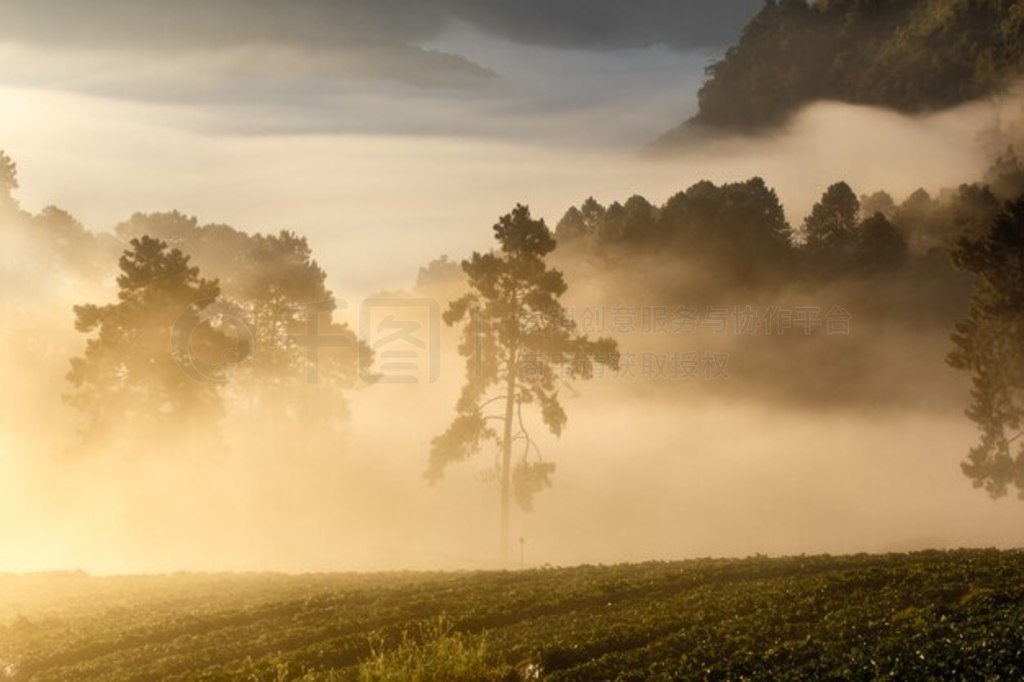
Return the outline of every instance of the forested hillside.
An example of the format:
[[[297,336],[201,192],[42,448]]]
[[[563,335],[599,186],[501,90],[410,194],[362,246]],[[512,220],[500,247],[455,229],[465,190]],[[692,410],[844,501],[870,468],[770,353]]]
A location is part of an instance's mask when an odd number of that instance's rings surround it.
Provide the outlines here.
[[[769,0],[744,30],[738,43],[708,69],[708,79],[699,94],[699,111],[693,119],[666,136],[665,142],[674,141],[694,126],[751,132],[777,126],[801,106],[821,99],[884,107],[911,113],[942,109],[994,93],[1020,76],[1024,62],[1024,4],[1016,0],[817,0]]]

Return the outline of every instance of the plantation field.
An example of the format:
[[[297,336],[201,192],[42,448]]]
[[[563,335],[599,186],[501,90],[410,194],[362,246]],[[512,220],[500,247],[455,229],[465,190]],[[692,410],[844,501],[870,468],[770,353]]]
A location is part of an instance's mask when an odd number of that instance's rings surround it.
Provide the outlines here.
[[[89,577],[81,573],[0,577],[0,678],[43,680],[287,680],[402,679],[416,670],[444,678],[585,680],[598,679],[1024,679],[1024,553],[987,550],[842,557],[757,558],[484,573],[178,575],[142,577]]]

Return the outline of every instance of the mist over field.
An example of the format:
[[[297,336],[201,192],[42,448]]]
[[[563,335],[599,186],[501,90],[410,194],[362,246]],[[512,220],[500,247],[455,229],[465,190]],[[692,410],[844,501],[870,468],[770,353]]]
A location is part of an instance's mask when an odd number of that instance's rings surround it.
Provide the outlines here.
[[[67,402],[69,361],[86,347],[71,307],[116,301],[117,254],[146,227],[119,229],[137,212],[173,211],[251,234],[291,230],[305,238],[337,301],[334,319],[364,338],[360,306],[383,291],[435,300],[442,312],[466,287],[451,271],[441,286],[416,288],[417,272],[444,253],[456,262],[494,247],[491,226],[520,202],[554,229],[568,208],[592,197],[603,206],[640,194],[658,208],[702,179],[722,186],[760,176],[776,192],[799,245],[804,219],[829,185],[845,180],[859,196],[885,190],[899,206],[921,187],[933,197],[983,179],[995,157],[1022,137],[1020,88],[920,115],[833,101],[808,103],[781,127],[761,134],[729,132],[697,140],[671,154],[648,154],[652,142],[694,109],[705,65],[721,56],[757,3],[713,19],[720,32],[671,31],[601,13],[622,31],[556,31],[539,17],[517,23],[506,3],[429,3],[400,27],[355,3],[339,3],[337,12],[357,12],[372,41],[304,19],[282,20],[271,2],[235,25],[210,10],[205,34],[185,12],[153,34],[165,42],[134,39],[132,29],[151,27],[142,9],[119,26],[100,13],[65,40],[66,28],[39,20],[45,10],[14,2],[0,13],[0,146],[17,164],[19,209],[33,216],[56,204],[105,241],[102,273],[76,272],[14,228],[3,231],[3,398],[0,428],[0,572],[80,569],[99,574],[240,570],[307,571],[492,568],[498,564],[498,498],[490,446],[432,484],[425,479],[431,440],[446,428],[465,379],[456,330],[444,327],[433,376],[411,386],[355,381],[340,395],[300,387],[277,411],[252,409],[245,384],[226,384],[229,401],[215,439],[180,426],[123,448],[114,432],[81,446],[84,418]],[[1019,506],[975,491],[958,466],[977,439],[977,427],[964,416],[970,378],[946,366],[954,324],[969,312],[970,283],[949,273],[930,294],[912,274],[863,281],[795,279],[763,288],[739,286],[689,252],[667,256],[623,249],[614,266],[560,246],[550,258],[567,276],[566,306],[605,315],[597,336],[612,336],[629,363],[693,352],[717,354],[728,362],[719,376],[678,378],[608,373],[560,389],[569,423],[559,439],[538,427],[537,446],[558,469],[530,512],[512,514],[513,565],[566,565],[699,557],[904,551],[928,548],[1020,546]],[[738,334],[733,328],[651,333],[612,317],[677,306],[724,309],[846,311],[848,334]],[[40,3],[70,24],[79,20],[70,3]],[[231,251],[194,255],[203,275]],[[284,415],[301,407],[332,425]],[[701,15],[696,3],[678,3],[679,17]],[[282,34],[258,28],[280,20]]]

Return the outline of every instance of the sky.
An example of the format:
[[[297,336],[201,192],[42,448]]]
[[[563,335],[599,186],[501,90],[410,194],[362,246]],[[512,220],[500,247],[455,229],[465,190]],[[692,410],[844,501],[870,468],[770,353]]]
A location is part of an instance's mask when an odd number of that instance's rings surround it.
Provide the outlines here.
[[[101,0],[84,5],[68,0],[12,1],[0,6],[0,45],[4,46],[2,80],[6,84],[195,110],[197,129],[222,134],[442,135],[512,139],[521,141],[571,138],[614,145],[636,144],[682,115],[705,66],[731,43],[758,4],[756,0],[708,4],[659,0],[625,3],[616,0],[539,2],[440,0],[386,0],[369,3],[352,0],[231,0],[216,3]],[[586,113],[615,111],[624,119],[607,130],[580,130]],[[667,119],[642,121],[627,112],[636,108],[650,115],[652,106],[660,106]]]

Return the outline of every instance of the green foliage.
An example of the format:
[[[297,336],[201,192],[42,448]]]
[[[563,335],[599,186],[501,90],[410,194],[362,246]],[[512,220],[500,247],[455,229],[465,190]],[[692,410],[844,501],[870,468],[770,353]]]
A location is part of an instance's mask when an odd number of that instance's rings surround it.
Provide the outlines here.
[[[33,272],[43,271],[51,273],[45,284],[55,288],[60,285],[78,286],[99,284],[112,271],[123,248],[123,244],[111,235],[93,233],[87,230],[70,214],[54,206],[46,206],[37,216],[22,210],[16,196],[19,186],[17,165],[0,149],[0,218],[3,224],[3,241],[9,273],[20,268]],[[16,286],[24,287],[25,281],[19,281]],[[27,278],[30,272],[21,273]]]
[[[509,670],[494,666],[489,660],[485,637],[473,638],[455,631],[452,622],[443,615],[421,624],[415,636],[406,630],[397,646],[389,646],[382,635],[371,636],[371,656],[359,666],[359,679],[363,682],[480,682],[507,680]]]
[[[459,263],[450,259],[447,255],[443,255],[439,258],[435,259],[419,270],[416,282],[416,290],[425,291],[437,287],[444,287],[462,279],[462,270]]]
[[[819,202],[814,205],[804,224],[804,234],[807,247],[811,250],[838,258],[847,256],[855,239],[855,230],[860,210],[860,202],[849,185],[844,182],[838,182],[827,189]]]
[[[990,188],[994,196],[1002,200],[1013,200],[1024,194],[1024,163],[1019,157],[1014,147],[1010,145],[992,164],[985,176],[985,182]]]
[[[101,237],[90,232],[69,213],[55,206],[47,206],[37,215],[31,217],[28,224],[29,240],[36,248],[37,254],[42,258],[49,256],[50,266],[66,275],[70,274],[85,282],[96,282],[109,272],[109,263],[116,260],[113,256],[115,240],[107,235]],[[118,251],[123,249],[118,243]]]
[[[606,264],[615,261],[632,249],[659,254],[666,260],[682,257],[713,270],[720,276],[751,284],[773,278],[784,267],[792,253],[792,233],[777,195],[759,176],[743,182],[719,185],[702,181],[673,196],[661,207],[656,207],[643,197],[634,195],[623,204],[616,202],[606,208],[590,197],[579,208],[571,207],[560,222],[556,234],[566,247],[578,253],[582,251]]]
[[[854,250],[861,272],[881,272],[895,270],[904,265],[908,256],[908,246],[905,237],[895,225],[882,213],[876,213],[858,224]]]
[[[167,438],[187,438],[198,450],[217,431],[216,424],[229,411],[274,421],[275,428],[251,434],[253,438],[276,438],[289,450],[333,449],[347,422],[345,392],[372,379],[373,352],[336,315],[338,305],[306,239],[287,230],[274,235],[248,234],[226,225],[200,225],[195,218],[176,212],[135,215],[115,228],[116,235],[90,232],[68,212],[51,205],[34,215],[19,208],[14,192],[19,186],[15,162],[0,150],[0,210],[4,245],[10,253],[6,276],[17,288],[32,287],[30,293],[8,303],[18,314],[23,345],[34,361],[50,361],[43,354],[69,355],[76,351],[59,351],[41,335],[53,333],[38,322],[41,306],[64,305],[67,290],[101,291],[119,270],[117,303],[74,307],[76,330],[89,335],[83,356],[72,358],[67,402],[82,412],[87,436],[117,435],[137,447],[167,445]],[[312,333],[329,338],[312,352],[305,342]],[[315,376],[310,370],[312,356],[316,362]]]
[[[792,233],[777,195],[761,178],[755,177],[745,182],[717,185],[704,180],[668,199],[661,213],[660,230],[665,233],[674,247],[685,252],[701,253],[715,260],[725,261],[734,267],[738,273],[753,271],[761,260],[772,261],[783,256],[790,249]]]
[[[1024,63],[1024,15],[1017,0],[824,0],[809,3],[802,0],[768,0],[724,58],[708,68],[708,79],[699,94],[700,109],[693,122],[712,127],[755,130],[780,124],[801,105],[818,100],[829,99],[916,112],[952,106],[994,92],[1020,74]]]
[[[839,182],[829,187],[804,222],[804,252],[811,271],[818,277],[854,273],[867,276],[900,268],[907,261],[908,247],[906,238],[884,213],[877,211],[860,221],[865,211],[860,201],[846,182]],[[870,198],[873,204],[895,211],[891,198],[881,193]]]
[[[357,575],[193,575],[92,578],[81,576],[0,576],[0,593],[18,596],[0,604],[0,658],[17,669],[19,678],[49,682],[126,679],[175,680],[354,680],[379,663],[383,673],[417,670],[479,670],[481,679],[571,680],[780,679],[1020,679],[1024,674],[1024,553],[981,550],[876,556],[755,558],[484,573]],[[443,624],[423,634],[415,623]]]
[[[199,277],[199,269],[190,265],[188,256],[157,239],[145,236],[131,241],[131,248],[121,257],[117,304],[75,306],[75,330],[90,335],[83,356],[72,359],[68,378],[75,390],[66,397],[70,403],[88,416],[90,433],[106,432],[109,427],[128,425],[134,429],[158,428],[150,435],[167,434],[170,428],[179,433],[205,433],[205,426],[217,419],[223,410],[214,384],[197,381],[181,370],[184,355],[190,348],[172,344],[172,332],[182,324],[192,332],[190,349],[208,357],[223,357],[234,344],[210,324],[200,319],[200,312],[220,294],[218,282]]]
[[[860,198],[860,208],[862,216],[872,216],[879,212],[888,219],[892,219],[897,209],[896,203],[891,195],[885,191],[878,191],[869,195],[862,195]]]
[[[17,176],[17,167],[14,161],[2,150],[0,150],[0,208],[16,208],[17,205],[14,196],[14,192],[19,186]]]
[[[966,415],[977,424],[981,435],[979,444],[971,449],[963,469],[977,487],[983,487],[994,497],[1004,496],[1012,485],[1024,499],[1024,447],[1018,442],[1024,418],[1024,356],[1020,353],[1024,343],[1024,197],[1012,203],[994,220],[988,233],[980,238],[963,240],[953,255],[955,264],[974,277],[975,291],[968,317],[958,324],[953,338],[954,348],[947,360],[954,368],[969,372],[972,379],[971,402]]]
[[[326,286],[326,273],[315,260],[307,239],[287,230],[271,235],[245,233],[225,225],[199,225],[195,218],[176,212],[135,215],[116,229],[122,239],[147,234],[162,239],[193,257],[202,270],[218,278],[221,286],[220,306],[224,317],[241,325],[234,330],[248,347],[244,362],[233,369],[230,389],[240,394],[237,403],[276,421],[300,426],[306,432],[320,427],[328,433],[342,431],[346,420],[344,392],[357,386],[362,378],[371,378],[372,351],[359,339],[351,328],[333,318],[338,307],[332,292]],[[301,342],[307,337],[310,321],[316,319],[319,335],[332,337],[333,346],[317,349],[316,384],[309,381],[309,351]]]
[[[680,272],[702,272],[710,281],[705,288],[753,287],[761,290],[810,277],[822,282],[837,277],[866,277],[903,268],[911,254],[908,237],[917,236],[919,243],[932,247],[951,243],[953,235],[962,236],[988,215],[984,187],[964,186],[952,198],[938,204],[925,194],[912,196],[901,210],[884,191],[868,197],[865,207],[845,181],[830,185],[803,224],[803,242],[793,243],[793,233],[776,192],[756,177],[744,182],[717,185],[704,180],[671,197],[662,207],[653,207],[645,198],[634,196],[623,205],[616,202],[606,209],[591,198],[579,208],[570,208],[558,226],[569,253],[599,262],[603,272],[620,263],[628,276],[633,256],[645,253],[662,262],[687,264]]]

